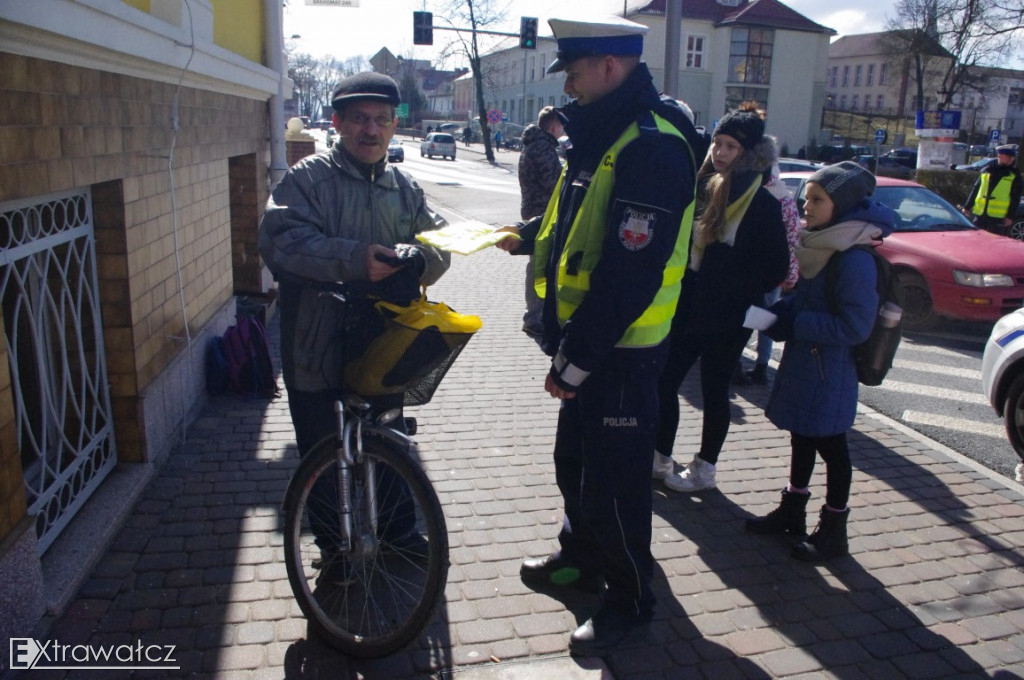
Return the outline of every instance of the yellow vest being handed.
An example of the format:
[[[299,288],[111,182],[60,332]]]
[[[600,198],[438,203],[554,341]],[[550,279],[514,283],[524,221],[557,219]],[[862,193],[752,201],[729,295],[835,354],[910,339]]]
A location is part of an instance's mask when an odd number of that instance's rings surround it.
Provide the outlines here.
[[[590,277],[601,256],[606,227],[607,211],[614,185],[614,167],[621,150],[640,135],[639,125],[635,122],[629,125],[607,152],[592,177],[570,230],[558,262],[556,282],[557,315],[560,326],[564,326],[583,300],[590,288]],[[647,309],[628,327],[616,347],[655,347],[667,337],[675,311],[688,254],[688,245],[695,203],[691,200],[683,216],[673,251],[663,271],[661,286]],[[547,207],[535,245],[534,256],[534,285],[539,297],[544,298],[546,294],[546,267],[550,257],[561,189],[565,176],[563,170]],[[675,136],[685,141],[683,135],[666,120],[655,114],[651,114],[660,133]],[[579,261],[576,273],[569,273],[569,260]]]
[[[1011,189],[1013,181],[1013,174],[1007,174],[1002,177],[989,195],[989,183],[991,176],[989,172],[980,174],[980,185],[972,209],[973,214],[979,216],[986,215],[993,218],[1004,218],[1009,214]]]

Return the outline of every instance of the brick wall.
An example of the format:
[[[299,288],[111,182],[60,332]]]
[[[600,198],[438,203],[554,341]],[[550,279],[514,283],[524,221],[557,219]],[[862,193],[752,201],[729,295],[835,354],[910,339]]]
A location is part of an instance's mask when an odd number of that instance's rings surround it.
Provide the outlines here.
[[[177,85],[93,70],[0,52],[0,202],[42,196],[55,191],[87,186],[92,188],[101,304],[119,458],[128,461],[147,460],[146,432],[140,412],[140,395],[183,350],[185,330],[179,286],[183,287],[185,315],[194,334],[239,290],[249,292],[259,289],[259,263],[255,245],[259,218],[268,193],[267,178],[268,151],[266,102],[186,87],[178,94],[178,138],[171,127]],[[13,438],[13,409],[5,354],[0,382],[0,538],[24,516],[24,499],[15,497],[21,485],[21,469]],[[245,177],[240,195],[232,197],[232,178]]]

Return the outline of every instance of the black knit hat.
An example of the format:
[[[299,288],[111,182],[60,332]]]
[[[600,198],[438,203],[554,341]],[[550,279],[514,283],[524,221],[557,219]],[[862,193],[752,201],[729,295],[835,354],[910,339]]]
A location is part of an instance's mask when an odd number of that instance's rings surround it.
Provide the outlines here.
[[[763,138],[765,127],[764,121],[758,113],[751,111],[738,110],[725,115],[719,122],[714,135],[724,134],[733,137],[746,149],[751,149]]]
[[[332,107],[340,114],[345,104],[359,100],[370,100],[381,101],[396,106],[402,102],[397,84],[392,78],[382,74],[373,72],[364,72],[348,76],[339,83],[333,92],[331,101]]]
[[[864,199],[873,194],[876,184],[875,176],[870,172],[852,161],[843,161],[836,164],[827,166],[817,171],[809,177],[807,181],[819,184],[832,201],[835,207],[834,218],[838,218],[858,207]]]

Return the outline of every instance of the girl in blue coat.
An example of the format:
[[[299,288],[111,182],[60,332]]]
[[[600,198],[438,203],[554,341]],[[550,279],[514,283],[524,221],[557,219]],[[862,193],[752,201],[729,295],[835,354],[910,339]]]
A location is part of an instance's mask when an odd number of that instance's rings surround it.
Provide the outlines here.
[[[796,254],[801,274],[794,294],[771,308],[779,318],[765,333],[786,344],[767,409],[768,420],[791,433],[791,459],[789,485],[782,491],[782,504],[766,516],[746,521],[748,531],[765,534],[787,533],[803,537],[806,533],[805,510],[810,493],[808,488],[818,454],[826,463],[826,498],[816,531],[793,548],[794,557],[807,561],[821,561],[849,553],[846,526],[852,471],[846,435],[854,422],[858,397],[858,382],[851,349],[868,338],[879,309],[874,258],[854,245],[875,245],[892,230],[896,215],[881,203],[867,201],[875,186],[875,176],[853,162],[844,162],[818,170],[808,179],[805,207],[807,228],[801,232]],[[831,311],[826,287],[826,265],[832,257],[838,258],[832,296],[835,313]]]

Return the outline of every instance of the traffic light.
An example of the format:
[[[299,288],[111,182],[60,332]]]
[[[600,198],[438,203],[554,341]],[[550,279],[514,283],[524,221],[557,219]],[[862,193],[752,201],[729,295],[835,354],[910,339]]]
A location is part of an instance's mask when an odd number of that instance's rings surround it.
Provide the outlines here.
[[[424,11],[413,11],[414,23],[414,45],[433,45],[432,32],[432,13]]]
[[[525,49],[536,49],[537,43],[537,31],[538,19],[533,17],[521,17],[520,32],[520,48]]]

